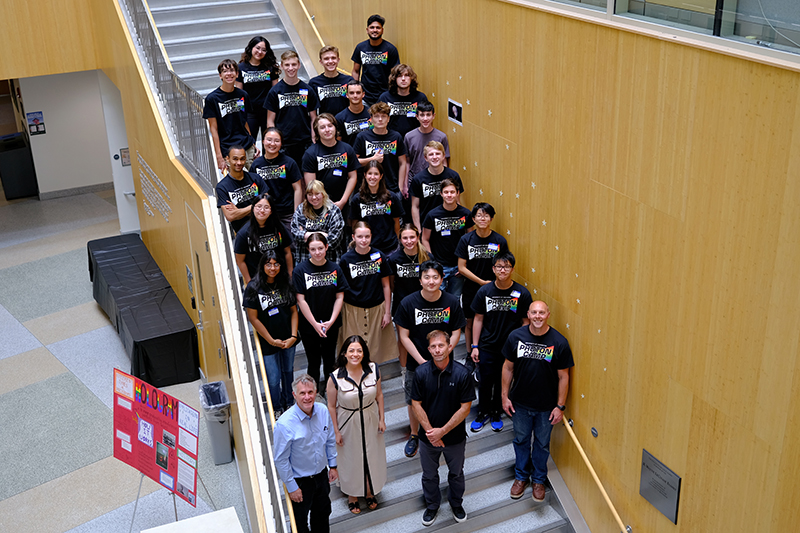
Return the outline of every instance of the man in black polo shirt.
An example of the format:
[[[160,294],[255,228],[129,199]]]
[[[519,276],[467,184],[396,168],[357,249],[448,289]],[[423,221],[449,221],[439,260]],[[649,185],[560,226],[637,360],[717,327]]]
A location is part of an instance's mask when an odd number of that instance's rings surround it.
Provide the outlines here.
[[[411,434],[403,452],[410,458],[416,455],[419,443],[418,431],[419,423],[412,408],[411,391],[415,370],[429,358],[427,334],[435,330],[441,330],[452,334],[450,340],[452,348],[459,342],[462,329],[466,323],[462,308],[457,298],[440,290],[443,277],[443,267],[438,262],[430,260],[422,263],[419,270],[422,290],[411,294],[404,298],[394,316],[394,320],[400,341],[406,349],[408,353],[405,365],[406,370],[404,384]]]
[[[419,367],[415,373],[412,391],[412,406],[424,431],[420,436],[420,460],[422,468],[422,484],[426,507],[422,520],[423,526],[430,526],[435,521],[441,499],[438,470],[440,457],[443,452],[448,468],[448,499],[456,522],[464,522],[467,516],[462,506],[465,483],[463,468],[465,456],[466,434],[464,421],[470,410],[475,395],[470,374],[464,366],[450,358],[452,350],[449,333],[439,330],[435,330],[427,335],[429,351],[433,359]]]

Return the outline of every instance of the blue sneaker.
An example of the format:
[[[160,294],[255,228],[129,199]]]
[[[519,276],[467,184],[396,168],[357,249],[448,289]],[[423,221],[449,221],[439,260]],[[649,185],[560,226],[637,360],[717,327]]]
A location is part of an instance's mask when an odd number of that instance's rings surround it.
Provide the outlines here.
[[[503,430],[504,425],[501,419],[502,414],[494,414],[491,418],[491,429],[495,432],[499,432]]]
[[[484,426],[484,425],[490,421],[490,415],[483,413],[479,413],[475,419],[470,426],[470,430],[473,432],[479,432]]]

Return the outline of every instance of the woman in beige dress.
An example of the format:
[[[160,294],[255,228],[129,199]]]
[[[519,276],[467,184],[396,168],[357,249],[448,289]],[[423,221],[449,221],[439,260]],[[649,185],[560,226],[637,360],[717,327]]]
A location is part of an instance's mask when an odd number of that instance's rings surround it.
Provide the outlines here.
[[[371,362],[368,348],[364,339],[356,334],[345,339],[336,361],[336,369],[330,376],[327,386],[327,401],[336,436],[338,466],[341,491],[348,496],[348,505],[351,512],[358,515],[361,511],[358,496],[365,497],[367,507],[372,511],[379,505],[374,495],[381,491],[386,481],[387,471],[384,438],[385,425],[384,416],[384,403],[379,370],[376,364]]]

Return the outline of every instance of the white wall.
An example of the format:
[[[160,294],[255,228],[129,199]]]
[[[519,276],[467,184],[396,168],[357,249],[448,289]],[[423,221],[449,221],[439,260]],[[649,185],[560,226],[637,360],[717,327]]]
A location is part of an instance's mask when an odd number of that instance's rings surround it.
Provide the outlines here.
[[[128,147],[124,116],[120,91],[102,71],[98,70],[97,73],[100,89],[109,150],[108,159],[111,166],[113,180],[121,233],[139,232],[140,227],[135,196],[124,194],[128,192],[134,192],[135,190],[132,172],[132,166],[123,166],[120,154],[120,149]]]
[[[19,79],[25,112],[42,111],[47,134],[31,136],[31,145],[40,194],[44,198],[58,196],[55,192],[84,188],[87,193],[92,187],[112,182],[112,170],[109,156],[109,144],[105,124],[98,71],[85,71]]]

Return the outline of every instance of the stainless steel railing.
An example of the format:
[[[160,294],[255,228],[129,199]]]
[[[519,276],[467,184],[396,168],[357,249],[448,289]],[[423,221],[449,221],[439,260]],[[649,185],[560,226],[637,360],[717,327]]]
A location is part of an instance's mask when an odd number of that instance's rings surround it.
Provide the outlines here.
[[[165,123],[172,146],[181,162],[208,196],[213,196],[218,176],[210,132],[202,115],[204,99],[172,71],[170,63],[145,0],[118,0],[126,15],[128,27]],[[242,296],[228,223],[217,209],[213,226],[207,229],[216,233],[216,240],[219,244],[223,270],[221,298],[225,298],[232,313],[236,315],[229,318],[233,331],[223,332],[220,324],[223,347],[231,356],[235,352],[229,344],[234,343],[242,347],[243,362],[231,357],[231,364],[243,363],[246,374],[243,378],[246,398],[238,399],[241,407],[247,402],[253,410],[259,446],[258,455],[261,459],[263,470],[258,468],[259,484],[266,482],[269,502],[274,518],[274,529],[268,525],[269,531],[291,532],[291,527],[286,521],[281,499],[281,488],[275,472],[268,430],[268,416],[261,401],[262,395],[247,322],[242,305]]]
[[[177,147],[177,154],[196,181],[209,195],[213,194],[218,174],[214,153],[206,123],[202,116],[204,99],[173,72],[151,14],[144,0],[119,0],[122,7],[126,9],[132,26],[131,32],[140,51],[140,56],[151,76],[154,92],[162,107],[164,122],[168,124],[171,140]]]

